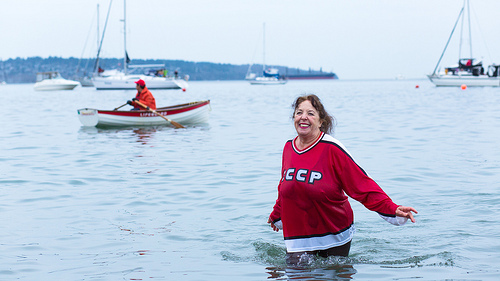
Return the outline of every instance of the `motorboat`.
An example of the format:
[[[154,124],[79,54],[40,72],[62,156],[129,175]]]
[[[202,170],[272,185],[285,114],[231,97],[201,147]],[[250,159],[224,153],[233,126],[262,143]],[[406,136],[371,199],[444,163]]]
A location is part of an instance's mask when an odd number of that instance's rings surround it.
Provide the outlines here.
[[[41,72],[37,73],[36,84],[35,82],[34,89],[40,91],[66,90],[72,90],[80,84],[78,81],[64,79],[59,72],[54,71],[50,72]]]
[[[169,126],[172,124],[164,119],[167,118],[183,125],[190,125],[207,123],[209,118],[209,112],[211,111],[210,100],[205,100],[158,108],[156,110],[157,113],[145,110],[102,110],[89,108],[77,109],[78,117],[83,126],[90,127],[112,127],[135,126],[160,126],[162,125]],[[158,114],[165,117],[158,116]]]

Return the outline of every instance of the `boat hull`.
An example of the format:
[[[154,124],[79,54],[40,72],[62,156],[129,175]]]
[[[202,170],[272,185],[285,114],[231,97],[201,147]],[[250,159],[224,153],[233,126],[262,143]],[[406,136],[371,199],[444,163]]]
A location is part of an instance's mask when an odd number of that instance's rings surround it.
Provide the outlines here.
[[[97,90],[135,90],[136,86],[135,81],[142,79],[146,82],[147,89],[185,89],[188,87],[188,83],[184,80],[167,77],[153,77],[141,75],[121,75],[123,76],[99,77],[94,77],[92,81]]]
[[[338,77],[333,73],[324,73],[322,74],[306,74],[288,75],[287,74],[286,79],[291,80],[317,80],[334,79],[338,79]]]
[[[465,85],[468,87],[500,87],[500,77],[490,77],[486,75],[475,76],[469,75],[471,76],[449,75],[427,75],[430,81],[437,86],[458,87]]]
[[[90,79],[86,77],[79,80],[79,81],[82,87],[94,87],[93,81]]]
[[[77,109],[79,119],[83,126],[90,127],[111,127],[134,126],[151,126],[172,125],[168,121],[152,112],[141,110],[124,111],[102,110],[87,108]],[[205,101],[201,101],[159,108],[156,111],[163,116],[184,125],[200,124],[207,123],[209,118],[210,104],[210,100]]]
[[[282,85],[287,83],[287,80],[282,79],[278,79],[269,77],[258,77],[254,80],[250,80],[250,84],[253,85]]]
[[[72,90],[79,85],[80,85],[80,83],[76,81],[60,79],[56,79],[52,80],[44,80],[40,82],[35,83],[34,88],[37,91],[45,91],[64,90]],[[61,81],[55,81],[57,80],[63,80]]]

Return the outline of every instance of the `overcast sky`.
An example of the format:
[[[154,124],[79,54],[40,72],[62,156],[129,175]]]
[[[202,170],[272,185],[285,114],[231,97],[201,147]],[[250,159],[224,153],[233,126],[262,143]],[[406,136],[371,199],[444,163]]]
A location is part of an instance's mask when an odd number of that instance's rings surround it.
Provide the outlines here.
[[[127,0],[127,48],[130,58],[145,58],[238,64],[263,63],[262,25],[266,23],[266,63],[306,69],[310,68],[336,72],[341,79],[393,79],[397,74],[410,78],[421,78],[433,71],[447,41],[462,5],[463,0],[247,0]],[[0,48],[0,58],[4,60],[19,57],[23,58],[36,56],[81,57],[94,57],[97,50],[97,3],[99,7],[100,32],[102,33],[110,0],[2,0],[3,7],[0,22],[3,41]],[[473,56],[483,58],[484,64],[500,63],[500,0],[471,0]],[[123,0],[113,0],[101,55],[103,57],[123,57]],[[455,64],[458,58],[460,25],[443,61],[444,65]],[[462,49],[462,53],[469,53],[468,47]],[[463,42],[469,43],[468,35]]]

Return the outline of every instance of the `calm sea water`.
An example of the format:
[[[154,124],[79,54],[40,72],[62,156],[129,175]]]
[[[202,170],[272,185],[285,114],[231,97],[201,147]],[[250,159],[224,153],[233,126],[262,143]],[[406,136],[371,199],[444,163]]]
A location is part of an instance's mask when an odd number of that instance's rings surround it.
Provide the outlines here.
[[[0,90],[3,106],[1,117],[0,194],[0,280],[375,280],[498,280],[500,276],[500,143],[500,89],[494,88],[437,88],[422,79],[397,81],[292,81],[283,86],[252,86],[244,82],[191,82],[188,91],[153,91],[159,106],[205,99],[211,99],[212,109],[209,124],[178,130],[168,127],[101,129],[81,127],[76,110],[85,107],[112,109],[134,96],[134,91],[98,91],[82,87],[71,91],[35,92],[32,85],[1,85]],[[316,259],[303,268],[287,268],[284,260],[285,250],[281,233],[272,232],[266,221],[277,195],[276,188],[280,175],[281,151],[285,141],[295,135],[290,115],[293,98],[305,93],[317,93],[338,122],[334,135],[347,147],[357,161],[397,203],[412,206],[418,210],[417,223],[399,227],[392,226],[354,200],[356,233],[349,258]]]

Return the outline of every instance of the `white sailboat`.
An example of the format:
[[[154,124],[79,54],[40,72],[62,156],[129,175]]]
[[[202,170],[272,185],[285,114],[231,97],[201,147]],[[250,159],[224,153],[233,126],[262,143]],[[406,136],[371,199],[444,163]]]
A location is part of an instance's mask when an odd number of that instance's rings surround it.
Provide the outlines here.
[[[124,17],[123,21],[124,25],[124,47],[125,51],[124,58],[124,71],[118,71],[116,70],[100,72],[93,77],[92,81],[97,90],[108,90],[131,89],[135,89],[136,87],[135,81],[141,79],[145,81],[146,85],[149,89],[180,89],[185,90],[188,86],[187,80],[188,76],[182,79],[175,72],[175,76],[168,76],[164,64],[146,65],[129,65],[130,60],[127,53],[126,44],[126,1],[124,0]]]
[[[475,59],[472,54],[471,26],[470,25],[470,13],[469,0],[464,0],[464,3],[444,50],[432,74],[428,75],[429,80],[437,86],[457,86],[459,87],[463,85],[470,86],[500,86],[500,65],[495,64],[489,65],[489,66],[486,72],[483,66],[482,61]],[[467,8],[469,39],[470,44],[469,48],[471,56],[463,58],[461,54],[461,46],[459,46],[460,50],[458,64],[446,68],[442,71],[437,72],[438,68],[459,21],[462,21],[462,27],[465,20],[465,9]],[[462,42],[463,28],[462,28],[460,37],[460,43]]]
[[[266,68],[265,57],[265,22],[263,25],[263,69],[262,76],[257,76],[255,73],[251,73],[251,65],[249,68],[246,76],[246,80],[250,80],[249,81],[251,85],[281,85],[287,83],[287,80],[280,76],[278,69],[274,68]]]

